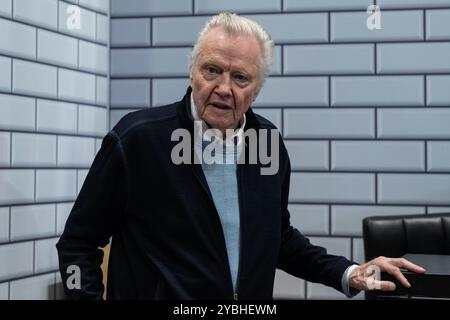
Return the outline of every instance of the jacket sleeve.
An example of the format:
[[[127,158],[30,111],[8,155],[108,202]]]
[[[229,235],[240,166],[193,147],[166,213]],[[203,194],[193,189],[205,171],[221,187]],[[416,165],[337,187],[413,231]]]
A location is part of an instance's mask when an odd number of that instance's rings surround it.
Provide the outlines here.
[[[98,247],[103,247],[109,243],[109,239],[113,235],[124,215],[128,192],[127,177],[127,168],[122,146],[119,139],[112,130],[103,140],[102,145],[93,162],[80,192],[67,220],[64,231],[56,245],[58,252],[60,270],[65,293],[67,299],[102,299],[104,288],[102,282],[102,272],[100,267],[103,259],[103,251]],[[80,275],[78,285],[76,280],[77,274]]]
[[[309,240],[300,232],[290,224],[290,214],[288,210],[289,187],[291,170],[288,155],[283,145],[280,153],[285,155],[282,191],[282,211],[281,222],[282,228],[281,245],[278,264],[278,268],[294,276],[313,282],[318,282],[344,292],[341,283],[342,277],[346,269],[354,263],[343,257],[328,254],[325,248],[311,244]]]

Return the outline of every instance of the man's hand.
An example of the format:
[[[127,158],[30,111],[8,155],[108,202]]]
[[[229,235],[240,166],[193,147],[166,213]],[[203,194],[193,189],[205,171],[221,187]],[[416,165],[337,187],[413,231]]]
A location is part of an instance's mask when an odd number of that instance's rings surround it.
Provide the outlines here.
[[[356,267],[352,271],[349,278],[349,286],[359,290],[375,290],[390,291],[395,290],[396,287],[394,283],[389,281],[379,281],[380,272],[386,272],[392,275],[404,286],[408,288],[412,286],[401,272],[400,268],[404,268],[417,273],[424,273],[425,269],[403,258],[389,258],[381,256],[366,263]]]

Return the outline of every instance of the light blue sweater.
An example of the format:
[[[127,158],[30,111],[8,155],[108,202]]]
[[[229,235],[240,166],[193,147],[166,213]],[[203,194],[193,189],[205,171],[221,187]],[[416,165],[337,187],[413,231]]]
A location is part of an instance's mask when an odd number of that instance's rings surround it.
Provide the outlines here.
[[[239,265],[240,239],[240,217],[236,168],[236,158],[237,154],[235,148],[232,152],[225,155],[225,149],[224,147],[223,160],[222,164],[215,163],[211,164],[206,164],[202,161],[202,168],[215,204],[217,211],[219,215],[223,230],[234,291],[236,291],[238,269]],[[211,142],[203,141],[203,147]]]

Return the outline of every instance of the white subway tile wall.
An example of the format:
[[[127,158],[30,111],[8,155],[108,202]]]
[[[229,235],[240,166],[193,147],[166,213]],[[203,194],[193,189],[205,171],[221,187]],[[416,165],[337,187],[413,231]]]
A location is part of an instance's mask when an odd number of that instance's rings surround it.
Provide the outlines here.
[[[12,241],[21,240],[25,240],[54,236],[55,234],[55,204],[40,204],[42,205],[37,205],[15,206],[11,208],[11,233],[10,237]]]
[[[58,238],[51,238],[47,239],[39,240],[35,242],[35,265],[34,267],[36,272],[41,273],[51,271],[58,269],[58,257],[57,252],[55,248]]]
[[[10,300],[53,300],[55,297],[55,273],[44,274],[43,275],[33,276],[17,280],[11,281],[10,284]]]
[[[272,71],[254,105],[254,110],[278,126],[290,155],[292,169],[290,203],[289,208],[293,225],[332,252],[340,253],[359,262],[365,262],[362,241],[362,219],[371,215],[384,215],[450,212],[450,22],[450,0],[264,0],[186,0],[174,2],[159,0],[112,0],[111,102],[110,127],[114,126],[123,115],[138,109],[164,105],[178,100],[183,96],[188,85],[188,55],[204,22],[212,15],[222,11],[236,12],[257,20],[272,35],[276,45]],[[277,271],[274,296],[294,299],[323,298],[342,299],[343,295],[320,285],[307,283]],[[368,30],[366,7],[375,3],[381,6],[381,29]]]
[[[5,0],[1,2],[0,3],[0,16],[9,17],[11,17],[12,13],[12,0]]]
[[[65,203],[57,203],[56,208],[56,233],[57,235],[61,235],[64,230],[65,224],[66,221],[74,204],[73,202],[67,202]]]
[[[62,231],[77,194],[78,169],[88,170],[109,125],[109,44],[110,0],[91,0],[69,1],[80,6],[81,12],[80,29],[74,29],[67,23],[72,13],[68,10],[70,2],[61,0],[0,0],[0,262],[0,299],[63,299],[59,286],[57,251],[55,245]]]

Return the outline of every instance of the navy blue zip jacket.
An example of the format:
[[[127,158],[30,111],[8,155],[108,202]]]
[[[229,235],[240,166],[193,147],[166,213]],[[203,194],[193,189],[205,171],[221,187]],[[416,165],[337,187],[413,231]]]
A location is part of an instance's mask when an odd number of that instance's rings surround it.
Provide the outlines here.
[[[63,233],[57,245],[61,273],[67,299],[101,299],[103,292],[101,265],[103,254],[99,247],[104,247],[112,236],[108,276],[107,299],[272,299],[275,270],[279,268],[292,275],[333,287],[342,292],[341,281],[344,270],[353,263],[342,257],[329,255],[324,248],[313,245],[296,229],[291,226],[288,205],[290,165],[285,145],[280,141],[280,165],[277,175],[260,175],[261,164],[237,164],[237,175],[241,233],[240,260],[236,294],[233,290],[224,237],[219,218],[200,164],[173,164],[170,151],[180,141],[171,141],[171,133],[178,128],[185,128],[193,134],[193,122],[190,115],[190,87],[182,100],[170,105],[138,111],[127,115],[105,136],[68,219]],[[274,125],[262,117],[254,114],[250,107],[246,114],[246,125],[244,129],[274,129]],[[80,287],[67,288],[67,278],[73,274],[66,269],[72,265],[78,266],[81,270]]]

